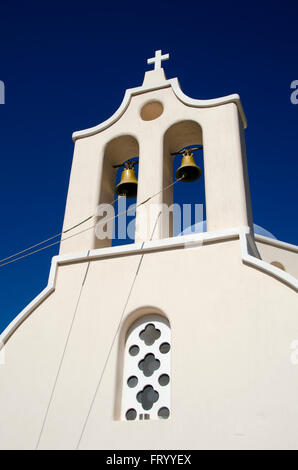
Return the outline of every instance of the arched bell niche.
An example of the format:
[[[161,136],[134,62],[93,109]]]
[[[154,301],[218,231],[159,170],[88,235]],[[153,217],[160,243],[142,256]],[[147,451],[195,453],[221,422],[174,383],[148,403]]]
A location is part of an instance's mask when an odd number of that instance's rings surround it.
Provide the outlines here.
[[[134,222],[132,222],[135,216],[135,212],[131,211],[125,216],[119,216],[111,222],[111,216],[117,216],[119,212],[123,212],[131,205],[136,204],[136,198],[126,199],[124,196],[119,198],[115,192],[115,186],[119,181],[123,168],[114,168],[114,165],[119,165],[139,155],[139,145],[137,139],[131,135],[121,135],[109,141],[105,146],[102,167],[102,172],[100,181],[100,185],[98,205],[100,209],[100,215],[96,220],[98,228],[95,232],[94,248],[99,248],[126,243],[133,242],[134,232]],[[131,238],[128,238],[125,234],[128,224],[130,224],[129,230]],[[99,222],[104,219],[107,220],[107,224],[100,226]],[[114,211],[112,215],[109,206],[114,206]],[[102,238],[103,232],[106,232],[107,236]],[[122,238],[118,237],[119,233]]]
[[[200,167],[202,174],[199,179],[191,183],[180,181],[163,193],[163,202],[169,207],[174,203],[174,211],[169,213],[169,224],[168,219],[165,215],[163,221],[163,236],[176,236],[183,232],[191,232],[185,229],[192,225],[197,224],[206,218],[204,173],[203,150],[193,152],[196,164]],[[164,136],[163,178],[163,187],[166,187],[176,180],[176,172],[182,161],[182,155],[173,156],[172,153],[180,151],[190,147],[203,146],[203,134],[201,126],[197,122],[190,120],[184,120],[176,123],[169,127]]]

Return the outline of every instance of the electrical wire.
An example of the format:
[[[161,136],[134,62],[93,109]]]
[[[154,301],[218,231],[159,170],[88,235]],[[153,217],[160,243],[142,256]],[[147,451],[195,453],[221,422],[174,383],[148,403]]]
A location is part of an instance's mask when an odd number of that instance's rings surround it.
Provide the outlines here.
[[[69,342],[70,336],[73,328],[79,305],[83,290],[84,285],[86,281],[89,270],[90,265],[90,261],[89,259],[83,280],[80,289],[74,312],[65,342],[64,347],[61,358],[59,362],[58,368],[53,385],[49,401],[46,410],[42,423],[41,429],[38,437],[35,449],[36,451],[38,449],[47,420],[50,408],[59,377],[62,367],[66,352]],[[127,298],[124,306],[122,312],[113,340],[102,371],[100,377],[100,379],[97,386],[82,429],[77,447],[78,448],[84,432],[90,414],[99,388],[114,344],[116,337],[121,325],[122,319],[124,314],[133,289],[144,255],[143,252],[138,263],[137,269]],[[161,212],[159,212],[153,230],[150,240],[151,240],[155,231]],[[142,251],[144,245],[144,241],[142,244],[141,251]],[[87,258],[89,255],[91,250],[88,250]]]
[[[0,263],[1,263],[7,260],[15,257],[18,255],[30,250],[47,242],[62,235],[63,234],[68,232],[81,225],[94,217],[96,215],[91,215],[82,221],[65,230],[58,233],[48,238],[29,247],[25,249],[15,253],[5,258],[1,259],[0,258]],[[110,204],[115,204],[119,198],[118,196],[117,198],[113,200]]]
[[[88,273],[90,265],[90,259],[87,265],[81,286],[75,308],[65,342],[61,358],[59,362],[58,368],[52,388],[50,398],[46,410],[42,423],[41,429],[38,438],[35,450],[37,450],[39,446],[45,426],[49,412],[52,401],[57,384],[65,356],[71,334],[75,321],[80,301],[82,295],[83,289]],[[89,256],[90,251],[89,249],[87,256]]]
[[[89,259],[83,280],[80,289],[74,312],[65,343],[61,358],[59,362],[58,368],[52,388],[50,397],[42,423],[41,429],[37,441],[35,449],[36,451],[38,449],[46,423],[51,405],[58,381],[64,360],[70,337],[77,313],[84,286],[89,271],[90,263]],[[139,261],[137,267],[130,289],[119,320],[118,325],[111,344],[96,388],[85,420],[79,438],[76,449],[78,449],[82,438],[91,412],[107,366],[110,356],[113,347],[118,333],[132,292],[144,257],[144,253],[142,253]],[[150,239],[151,240],[155,231],[161,212],[158,213]],[[147,199],[138,205],[140,206],[149,200]],[[141,253],[143,249],[144,241],[141,247]],[[158,194],[158,193],[150,197],[151,198]],[[87,257],[90,253],[89,249]]]
[[[80,225],[89,220],[95,216],[91,216],[89,217],[83,221],[64,231],[58,233],[46,239],[27,248],[11,255],[7,257],[0,260],[0,264],[1,263],[7,260],[15,257],[18,255],[30,250],[47,242],[67,232]]]
[[[83,233],[95,227],[99,222],[85,229],[67,237],[58,240],[52,243],[38,249],[25,254],[26,255],[18,256],[18,255],[30,250],[64,234],[72,230],[82,224],[86,222],[97,215],[92,215],[72,227],[53,236],[28,248],[0,260],[0,268],[20,260],[44,250],[67,240]],[[177,179],[172,183],[156,193],[152,195],[140,203],[133,206],[133,207],[126,210],[109,219],[104,222],[106,224],[122,215],[126,214],[134,210],[144,204],[164,191],[175,185],[175,184],[183,179],[183,175],[181,178]],[[116,202],[120,198],[116,198],[112,204]]]
[[[123,318],[128,304],[132,294],[133,289],[143,261],[144,255],[142,252],[145,242],[143,242],[141,248],[141,256],[138,262],[136,271],[131,285],[119,319],[117,327],[112,339],[103,367],[100,374],[99,379],[90,404],[79,438],[76,448],[78,450],[84,434],[90,416],[97,396],[102,382],[103,377],[107,367],[111,353],[113,348],[118,334],[120,330]],[[157,216],[150,239],[151,241],[155,232],[159,218],[161,214],[161,210]]]

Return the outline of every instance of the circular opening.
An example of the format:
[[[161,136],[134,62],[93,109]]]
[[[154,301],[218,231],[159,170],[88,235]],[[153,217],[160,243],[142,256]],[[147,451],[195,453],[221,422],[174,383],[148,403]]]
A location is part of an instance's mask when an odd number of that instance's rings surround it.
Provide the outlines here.
[[[163,354],[165,354],[169,352],[170,350],[170,344],[166,342],[164,343],[162,343],[159,348],[160,352]]]
[[[131,346],[129,350],[129,354],[132,356],[136,356],[139,352],[139,347],[136,345],[132,345],[134,346]]]
[[[128,378],[127,383],[130,388],[134,388],[138,383],[138,378],[136,376],[132,376]]]
[[[153,101],[144,105],[141,110],[140,115],[143,120],[148,121],[153,120],[159,117],[163,112],[163,106],[161,102],[157,101]]]
[[[162,374],[159,378],[158,380],[160,385],[163,386],[169,385],[168,384],[170,380],[170,379],[169,375],[165,374]]]
[[[159,418],[164,419],[168,419],[170,414],[170,412],[168,408],[167,407],[163,407],[159,409],[158,414]]]
[[[126,413],[126,419],[129,420],[135,420],[137,415],[136,410],[134,409],[129,409]]]
[[[271,261],[271,265],[272,265],[284,271],[285,271],[285,268],[283,264],[277,261],[273,261],[272,263]]]

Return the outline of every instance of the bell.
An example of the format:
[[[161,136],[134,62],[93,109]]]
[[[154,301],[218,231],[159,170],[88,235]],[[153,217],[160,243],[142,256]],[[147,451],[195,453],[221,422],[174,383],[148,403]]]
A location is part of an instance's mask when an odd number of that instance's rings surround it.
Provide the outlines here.
[[[181,161],[181,166],[177,169],[176,174],[177,179],[182,179],[183,182],[191,182],[195,181],[200,178],[202,172],[201,171],[200,167],[196,165],[193,155],[190,150],[185,150],[183,154],[182,163]]]
[[[119,196],[124,196],[128,198],[132,198],[136,197],[137,193],[137,183],[138,185],[136,174],[134,170],[133,166],[129,165],[130,166],[127,165],[123,171],[122,171],[120,183],[116,186],[115,191]]]

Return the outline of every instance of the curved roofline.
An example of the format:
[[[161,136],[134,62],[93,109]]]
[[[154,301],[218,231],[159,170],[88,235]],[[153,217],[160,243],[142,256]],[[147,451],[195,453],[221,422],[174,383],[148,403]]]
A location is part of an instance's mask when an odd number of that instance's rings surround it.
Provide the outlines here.
[[[74,132],[72,135],[73,142],[80,138],[87,137],[99,133],[112,125],[124,114],[131,100],[132,96],[164,88],[172,87],[172,89],[177,98],[186,105],[189,106],[201,108],[214,107],[230,103],[236,103],[244,128],[247,128],[247,121],[241,102],[239,94],[233,94],[218,98],[205,100],[195,99],[188,97],[181,89],[179,82],[177,78],[162,81],[160,84],[152,86],[140,86],[135,88],[127,89],[122,102],[120,106],[112,116],[100,124],[90,128]]]

